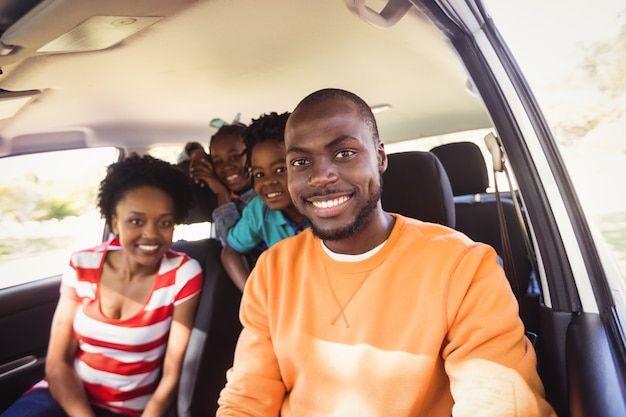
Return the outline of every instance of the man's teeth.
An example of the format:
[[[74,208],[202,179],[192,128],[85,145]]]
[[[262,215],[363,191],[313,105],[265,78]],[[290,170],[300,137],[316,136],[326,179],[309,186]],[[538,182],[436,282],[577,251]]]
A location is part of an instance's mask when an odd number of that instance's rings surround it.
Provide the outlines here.
[[[345,196],[343,196],[336,199],[324,201],[316,201],[312,203],[315,207],[325,209],[337,206],[347,201],[349,197]]]
[[[152,251],[157,250],[159,246],[157,245],[139,245],[139,247],[141,250],[148,251]]]

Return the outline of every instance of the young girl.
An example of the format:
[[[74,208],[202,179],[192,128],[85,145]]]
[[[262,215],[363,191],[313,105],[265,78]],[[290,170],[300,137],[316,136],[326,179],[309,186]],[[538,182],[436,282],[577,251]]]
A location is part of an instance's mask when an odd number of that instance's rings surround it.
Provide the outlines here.
[[[245,124],[237,123],[223,125],[211,138],[208,155],[200,143],[191,142],[186,145],[185,150],[190,159],[189,175],[197,183],[208,186],[217,196],[217,207],[212,214],[213,222],[216,229],[216,234],[222,243],[226,242],[228,230],[236,224],[240,217],[242,210],[255,195],[250,176],[247,169],[247,162],[246,149],[243,139],[243,133],[246,128]]]

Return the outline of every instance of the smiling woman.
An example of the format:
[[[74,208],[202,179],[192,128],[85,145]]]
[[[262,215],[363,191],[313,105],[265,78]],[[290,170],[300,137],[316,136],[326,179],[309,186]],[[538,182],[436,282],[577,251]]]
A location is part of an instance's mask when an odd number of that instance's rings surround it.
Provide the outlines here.
[[[61,281],[60,297],[54,314],[46,360],[46,377],[31,388],[3,413],[3,417],[58,415],[66,414],[105,415],[113,413],[135,417],[147,414],[164,416],[174,402],[182,364],[202,285],[201,268],[197,261],[184,254],[171,250],[174,226],[185,217],[191,203],[187,177],[171,164],[148,156],[132,155],[125,159],[110,165],[99,187],[98,206],[115,236],[102,244],[74,252]]]

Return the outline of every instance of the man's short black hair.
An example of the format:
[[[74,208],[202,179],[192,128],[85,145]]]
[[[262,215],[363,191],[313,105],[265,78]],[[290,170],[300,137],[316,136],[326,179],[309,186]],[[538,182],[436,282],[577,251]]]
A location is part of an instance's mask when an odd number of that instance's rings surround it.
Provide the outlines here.
[[[354,103],[359,110],[359,113],[362,118],[369,127],[372,134],[372,139],[376,145],[380,140],[376,121],[372,111],[369,105],[365,101],[355,94],[345,90],[334,88],[327,88],[316,91],[310,94],[300,101],[294,112],[300,108],[319,103],[324,102],[330,99],[339,99],[348,101]]]
[[[251,160],[252,149],[257,144],[269,140],[274,140],[284,142],[285,127],[290,114],[290,112],[279,114],[275,111],[270,113],[261,115],[258,119],[253,119],[251,123],[244,132],[243,136],[246,149],[248,165],[250,164]]]
[[[184,173],[168,162],[155,158],[149,155],[140,156],[134,153],[123,160],[109,165],[106,176],[100,183],[98,198],[98,207],[108,226],[111,226],[111,221],[115,211],[115,207],[127,191],[144,186],[153,186],[163,191],[170,196],[173,202],[175,211],[174,215],[176,223],[181,223],[187,215],[192,203],[190,181]]]

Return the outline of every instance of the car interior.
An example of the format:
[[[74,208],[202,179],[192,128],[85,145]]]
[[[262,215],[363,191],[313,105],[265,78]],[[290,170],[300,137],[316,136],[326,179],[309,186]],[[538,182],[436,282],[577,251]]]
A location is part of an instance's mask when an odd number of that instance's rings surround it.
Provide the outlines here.
[[[180,152],[189,140],[207,145],[215,129],[208,123],[216,117],[230,122],[238,113],[245,124],[265,113],[291,111],[300,100],[315,90],[332,86],[354,92],[372,106],[389,159],[389,169],[383,174],[383,209],[454,228],[496,249],[520,307],[520,316],[537,351],[539,371],[548,399],[559,416],[626,416],[626,331],[618,274],[588,226],[550,130],[531,91],[484,4],[479,0],[187,0],[107,0],[11,0],[0,3],[0,169],[7,182],[0,183],[0,195],[7,204],[34,193],[8,174],[20,167],[55,172],[69,185],[81,179],[92,194],[100,181],[87,172],[92,167],[103,175],[107,164],[134,152],[162,157],[187,173],[189,163]],[[173,248],[193,256],[203,266],[204,286],[184,364],[173,417],[214,415],[241,326],[238,315],[241,294],[220,264],[221,245],[210,226],[218,198],[207,188],[194,183],[194,205]],[[49,264],[37,245],[19,243],[29,227],[36,235],[44,223],[29,223],[14,209],[0,206],[0,249],[14,269],[0,267],[0,412],[44,376],[45,356],[63,268],[21,280],[30,264]],[[29,181],[55,190],[57,199],[89,198],[89,191],[50,188],[40,175],[29,174]],[[95,219],[90,241],[80,240],[80,245],[96,245],[109,236],[101,219]],[[108,149],[106,164],[86,154],[73,163],[66,152]],[[63,240],[52,255],[66,262],[71,245]],[[24,156],[47,156],[51,162],[25,162]]]

